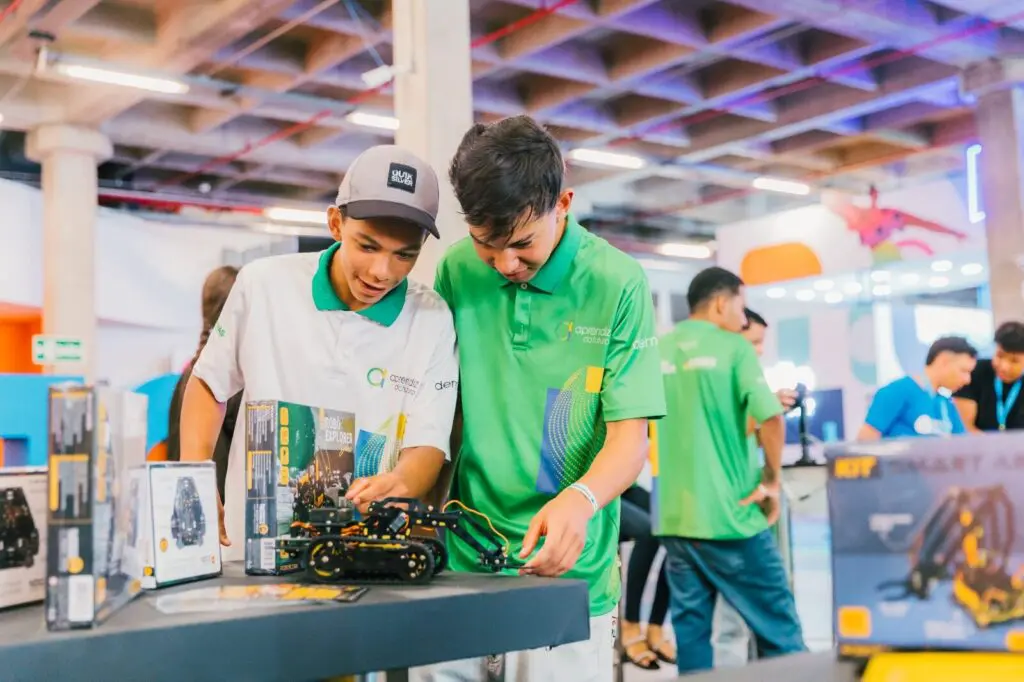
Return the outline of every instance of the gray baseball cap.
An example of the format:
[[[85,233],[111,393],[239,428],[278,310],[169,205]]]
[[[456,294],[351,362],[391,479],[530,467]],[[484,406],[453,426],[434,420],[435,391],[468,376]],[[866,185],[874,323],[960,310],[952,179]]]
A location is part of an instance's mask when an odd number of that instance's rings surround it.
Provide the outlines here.
[[[439,201],[439,186],[437,177],[430,165],[413,154],[395,145],[378,145],[370,148],[359,155],[351,164],[341,183],[336,201],[337,206],[344,207],[347,215],[355,219],[394,218],[408,221],[421,227],[436,237],[440,236],[436,224]]]

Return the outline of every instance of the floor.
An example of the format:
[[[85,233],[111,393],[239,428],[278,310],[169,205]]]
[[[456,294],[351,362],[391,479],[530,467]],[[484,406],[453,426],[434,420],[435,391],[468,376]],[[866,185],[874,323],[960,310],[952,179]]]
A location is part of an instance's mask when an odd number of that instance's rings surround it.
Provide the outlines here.
[[[809,648],[814,651],[827,650],[832,647],[832,606],[830,552],[830,537],[824,491],[824,472],[803,474],[798,480],[787,480],[787,489],[791,503],[790,510],[794,592],[798,611],[804,631],[805,640]],[[624,682],[649,682],[678,679],[674,667],[663,665],[659,671],[647,671],[626,663]],[[642,615],[648,613],[654,582],[650,580],[641,611]],[[628,546],[624,546],[624,553],[628,551]]]

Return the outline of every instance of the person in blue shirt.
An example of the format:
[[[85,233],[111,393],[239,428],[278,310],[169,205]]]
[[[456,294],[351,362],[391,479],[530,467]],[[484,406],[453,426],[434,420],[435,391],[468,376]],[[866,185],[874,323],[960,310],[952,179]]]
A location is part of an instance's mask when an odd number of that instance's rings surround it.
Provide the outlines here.
[[[858,440],[874,440],[890,438],[927,436],[938,437],[962,434],[967,432],[950,395],[969,383],[977,360],[977,351],[964,337],[948,336],[936,340],[929,349],[923,374],[916,376],[907,376],[887,384],[877,391],[869,408],[865,423],[858,434]]]

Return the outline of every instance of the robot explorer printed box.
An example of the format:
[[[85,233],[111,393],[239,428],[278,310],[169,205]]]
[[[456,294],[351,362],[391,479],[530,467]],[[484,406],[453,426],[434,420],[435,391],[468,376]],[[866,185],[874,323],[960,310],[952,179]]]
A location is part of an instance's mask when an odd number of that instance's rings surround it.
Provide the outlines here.
[[[218,520],[216,464],[210,462],[148,462],[144,467],[132,469],[128,495],[133,512],[126,542],[132,550],[133,571],[140,576],[143,589],[153,589],[167,585],[217,576],[222,571]]]
[[[354,469],[354,414],[279,401],[249,401],[246,406],[246,527],[245,564],[247,574],[275,575],[298,571],[301,567],[293,555],[276,547],[278,538],[295,537],[309,520],[309,509],[337,506],[352,480]]]
[[[990,434],[942,439],[902,439],[884,442],[848,444],[828,450],[830,523],[832,536],[835,633],[842,653],[859,657],[880,649],[914,649],[1022,650],[1024,641],[1024,434]]]
[[[132,571],[130,558],[125,555],[132,510],[127,496],[130,470],[143,464],[146,454],[147,396],[111,388],[76,385],[51,386],[49,397],[49,442],[46,622],[51,631],[98,626],[140,592],[140,576]]]
[[[46,546],[46,518],[47,476],[45,468],[0,468],[0,609],[44,600],[46,573],[45,557],[41,553]]]

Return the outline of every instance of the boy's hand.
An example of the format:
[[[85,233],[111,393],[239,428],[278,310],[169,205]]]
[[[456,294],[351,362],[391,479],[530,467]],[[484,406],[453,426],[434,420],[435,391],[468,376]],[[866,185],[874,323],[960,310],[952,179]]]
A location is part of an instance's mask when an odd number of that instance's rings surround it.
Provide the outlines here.
[[[541,537],[545,537],[545,541],[539,552],[520,569],[520,575],[535,575],[547,577],[558,577],[570,570],[578,560],[585,545],[588,524],[595,512],[591,503],[576,490],[567,489],[551,500],[533,517],[526,532],[519,558],[524,559],[532,553]]]
[[[366,513],[369,503],[390,497],[410,497],[408,489],[401,477],[392,472],[359,478],[353,482],[346,493],[345,498],[351,501],[362,514]]]
[[[231,542],[227,536],[225,524],[225,512],[223,503],[218,492],[217,500],[218,504],[218,517],[220,541],[222,546],[230,546]]]

